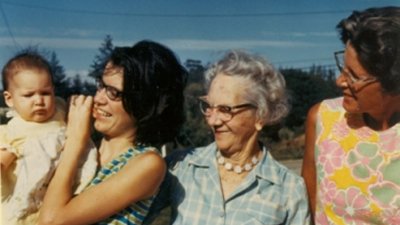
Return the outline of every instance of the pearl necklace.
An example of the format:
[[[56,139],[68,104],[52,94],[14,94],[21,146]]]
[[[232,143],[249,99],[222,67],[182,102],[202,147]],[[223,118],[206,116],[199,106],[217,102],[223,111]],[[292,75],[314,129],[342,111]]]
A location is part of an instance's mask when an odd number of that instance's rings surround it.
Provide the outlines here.
[[[223,166],[227,171],[233,171],[238,174],[240,174],[244,171],[250,171],[258,162],[258,160],[256,156],[254,155],[251,160],[251,162],[247,163],[243,166],[239,165],[233,165],[232,163],[228,162],[226,162],[226,159],[222,156],[220,152],[218,150],[217,155],[217,160],[218,164]]]

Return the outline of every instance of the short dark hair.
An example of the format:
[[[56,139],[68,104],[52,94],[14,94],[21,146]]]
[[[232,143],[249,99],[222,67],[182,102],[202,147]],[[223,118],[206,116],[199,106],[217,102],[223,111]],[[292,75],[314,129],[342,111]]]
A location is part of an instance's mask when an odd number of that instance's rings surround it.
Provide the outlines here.
[[[40,54],[34,50],[27,49],[20,52],[10,59],[8,61],[4,66],[2,70],[2,80],[3,90],[8,90],[9,86],[10,78],[18,73],[23,70],[42,70],[46,71],[49,75],[52,83],[54,82],[51,67],[47,59]]]
[[[355,11],[347,18],[342,20],[337,26],[341,40],[345,45],[348,41],[352,45],[358,54],[358,58],[361,64],[369,73],[377,78],[386,92],[394,94],[400,94],[400,7],[390,7],[370,8],[363,11]]]
[[[116,47],[111,55],[109,60],[116,66],[120,66],[124,69],[123,76],[123,92],[122,99],[124,108],[134,119],[136,123],[136,142],[144,144],[159,145],[168,142],[173,141],[177,135],[184,120],[184,90],[188,74],[175,55],[170,49],[158,43],[151,41],[145,40],[139,42],[132,47]]]

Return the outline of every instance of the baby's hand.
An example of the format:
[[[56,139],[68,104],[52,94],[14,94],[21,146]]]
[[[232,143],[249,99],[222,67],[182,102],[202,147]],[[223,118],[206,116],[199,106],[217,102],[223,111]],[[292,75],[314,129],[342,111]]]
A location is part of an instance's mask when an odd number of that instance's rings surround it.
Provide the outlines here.
[[[67,128],[67,136],[68,138],[72,137],[83,141],[87,141],[90,136],[90,126],[91,116],[93,101],[93,96],[76,95],[72,95],[70,100],[69,111],[68,115]]]

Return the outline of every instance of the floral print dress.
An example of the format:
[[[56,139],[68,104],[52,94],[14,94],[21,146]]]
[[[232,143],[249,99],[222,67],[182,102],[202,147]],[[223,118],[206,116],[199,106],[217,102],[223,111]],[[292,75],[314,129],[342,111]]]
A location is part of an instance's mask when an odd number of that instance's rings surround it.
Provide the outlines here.
[[[317,127],[317,135],[315,151],[315,157],[317,173],[317,204],[315,218],[316,224],[347,224],[382,224],[389,225],[400,224],[400,123],[384,131],[375,131],[366,126],[361,114],[348,114],[342,107],[343,98],[337,98],[323,101],[319,109]]]

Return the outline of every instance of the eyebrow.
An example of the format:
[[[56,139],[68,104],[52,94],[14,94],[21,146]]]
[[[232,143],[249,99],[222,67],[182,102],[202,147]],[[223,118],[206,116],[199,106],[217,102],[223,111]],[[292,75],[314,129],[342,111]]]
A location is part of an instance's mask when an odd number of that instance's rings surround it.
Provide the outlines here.
[[[356,78],[360,78],[360,77],[357,73],[356,74],[354,70],[345,65],[343,66],[343,70],[347,70],[351,75],[352,76]]]
[[[101,83],[106,87],[114,88],[116,90],[120,92],[123,92],[123,90],[121,90],[118,88],[112,85],[106,84],[103,79],[100,79]]]
[[[121,68],[107,68],[103,70],[103,77],[104,75],[109,76],[123,74],[123,71],[125,71]]]

